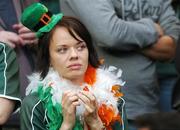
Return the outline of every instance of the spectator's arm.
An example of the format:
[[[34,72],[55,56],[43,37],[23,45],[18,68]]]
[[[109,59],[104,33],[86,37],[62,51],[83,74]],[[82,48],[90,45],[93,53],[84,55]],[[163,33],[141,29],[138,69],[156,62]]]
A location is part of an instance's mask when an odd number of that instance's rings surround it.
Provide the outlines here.
[[[174,57],[175,53],[176,45],[174,42],[173,38],[172,38],[169,36],[162,36],[158,41],[158,42],[150,47],[147,48],[142,50],[143,53],[147,56],[155,60],[161,60],[161,61],[173,59],[171,58]]]
[[[173,38],[175,42],[173,43],[177,43],[178,40],[180,35],[180,22],[176,16],[174,11],[171,5],[171,0],[164,0],[162,4],[163,6],[161,12],[161,14],[159,18],[159,21],[158,21],[160,25],[163,29],[164,30],[164,34],[169,36]]]
[[[164,3],[162,3],[163,6],[161,14],[159,18],[159,23],[163,30],[164,34],[164,36],[159,39],[156,44],[155,44],[148,48],[144,49],[143,48],[143,53],[147,56],[155,60],[169,60],[173,58],[174,58],[175,51],[176,47],[176,44],[179,38],[180,34],[180,24],[178,18],[176,18],[175,13],[172,8],[170,4],[170,0],[165,0]]]
[[[117,16],[116,12],[111,0],[64,0],[67,5],[72,9],[76,16],[78,16],[80,19],[85,25],[96,40],[102,46],[119,49],[120,50],[134,50],[138,48],[143,48],[152,44],[156,42],[158,38],[158,32],[156,31],[156,27],[153,21],[149,19],[145,18],[137,21],[132,22],[128,22],[122,19]],[[66,9],[65,8],[62,1],[61,7],[62,11]]]
[[[10,116],[13,111],[15,106],[15,102],[11,100],[3,98],[0,98],[0,105],[1,103],[0,112],[0,125],[3,125],[7,120]]]

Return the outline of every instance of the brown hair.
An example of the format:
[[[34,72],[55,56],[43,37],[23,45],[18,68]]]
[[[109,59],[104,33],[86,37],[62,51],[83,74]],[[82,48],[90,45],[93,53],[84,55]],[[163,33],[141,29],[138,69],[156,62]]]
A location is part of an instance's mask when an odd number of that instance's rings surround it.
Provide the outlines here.
[[[88,31],[84,25],[77,19],[72,17],[64,16],[63,17],[56,25],[51,31],[45,34],[41,37],[40,36],[39,42],[39,46],[38,63],[38,70],[41,74],[41,78],[44,79],[47,74],[49,70],[50,64],[50,56],[49,51],[50,41],[54,32],[55,31],[57,27],[63,27],[67,28],[67,29],[72,37],[79,41],[81,40],[79,39],[78,39],[74,33],[74,32],[81,38],[85,41],[89,52],[89,60],[88,60],[90,65],[96,68],[99,66],[99,62],[97,53],[93,45],[92,39],[89,32]]]

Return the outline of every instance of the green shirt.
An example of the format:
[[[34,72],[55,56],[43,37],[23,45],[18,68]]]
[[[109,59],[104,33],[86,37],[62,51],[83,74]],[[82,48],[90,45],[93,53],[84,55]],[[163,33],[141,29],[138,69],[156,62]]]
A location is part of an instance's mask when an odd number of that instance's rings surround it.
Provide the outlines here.
[[[38,97],[37,93],[34,93],[30,95],[26,97],[25,97],[22,103],[20,119],[21,119],[20,123],[21,127],[21,130],[48,130],[48,128],[46,126],[48,121],[46,115],[45,109],[42,102]]]
[[[21,100],[20,101],[19,80],[18,65],[16,57],[16,55],[13,49],[8,46],[4,43],[0,42],[0,97],[3,98],[9,99],[11,100],[15,100],[16,102],[16,108],[21,105],[20,104]]]
[[[20,119],[21,119],[21,130],[48,130],[47,123],[48,125],[48,118],[46,114],[47,110],[46,112],[44,105],[43,106],[44,102],[40,100],[37,93],[33,93],[24,98],[24,99],[22,103]],[[120,124],[119,123],[115,123],[113,126],[113,130],[122,130],[122,128]],[[123,130],[128,130],[127,122],[125,119],[125,129]],[[124,118],[126,118],[125,116]]]

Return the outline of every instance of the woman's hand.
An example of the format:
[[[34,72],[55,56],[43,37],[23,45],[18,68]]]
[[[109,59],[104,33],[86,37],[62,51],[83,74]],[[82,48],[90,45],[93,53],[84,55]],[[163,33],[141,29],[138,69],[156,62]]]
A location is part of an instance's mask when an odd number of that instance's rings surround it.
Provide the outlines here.
[[[103,129],[103,124],[100,119],[98,115],[98,111],[97,102],[95,97],[91,92],[87,91],[80,91],[78,94],[79,99],[83,102],[84,105],[86,110],[85,109],[84,118],[86,123],[91,129],[95,130],[99,130]]]
[[[76,93],[71,91],[67,91],[63,94],[62,99],[62,108],[63,118],[63,122],[61,127],[60,130],[72,130],[73,126],[74,127],[76,119],[76,106],[80,105],[79,100],[78,102],[78,97]]]

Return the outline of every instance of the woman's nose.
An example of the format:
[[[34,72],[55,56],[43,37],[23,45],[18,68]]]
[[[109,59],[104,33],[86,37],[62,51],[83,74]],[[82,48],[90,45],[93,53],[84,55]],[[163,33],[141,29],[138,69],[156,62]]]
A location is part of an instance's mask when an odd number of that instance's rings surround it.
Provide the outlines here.
[[[69,59],[78,59],[78,50],[77,52],[76,48],[71,48],[71,52],[70,56],[71,58]]]

